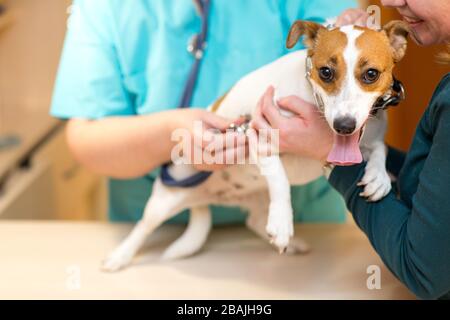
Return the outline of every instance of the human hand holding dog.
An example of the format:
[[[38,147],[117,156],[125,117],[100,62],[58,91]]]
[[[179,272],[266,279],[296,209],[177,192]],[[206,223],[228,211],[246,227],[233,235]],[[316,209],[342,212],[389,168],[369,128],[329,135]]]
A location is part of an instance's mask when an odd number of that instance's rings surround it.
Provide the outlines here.
[[[191,108],[192,109],[178,110],[179,113],[176,118],[173,125],[173,130],[182,128],[189,130],[191,140],[188,144],[192,147],[190,151],[191,159],[189,159],[196,169],[203,171],[210,171],[221,170],[229,164],[235,163],[234,159],[238,159],[238,155],[246,155],[246,139],[245,135],[240,134],[233,132],[226,132],[232,122],[231,120],[224,118],[206,110]],[[213,163],[208,163],[204,161],[200,163],[196,163],[194,157],[195,151],[216,161]]]
[[[339,27],[347,25],[351,25],[351,24],[359,26],[364,27],[367,25],[368,17],[369,19],[369,14],[365,11],[361,9],[347,9],[337,18],[336,22],[336,26]]]
[[[320,161],[325,162],[333,142],[333,135],[329,126],[322,115],[315,106],[308,103],[296,96],[290,96],[280,99],[275,105],[274,98],[274,87],[269,87],[259,102],[256,109],[252,123],[253,128],[257,130],[266,129],[279,129],[279,144],[280,152],[286,152],[309,157]],[[291,112],[295,115],[289,118],[280,114],[280,108]]]

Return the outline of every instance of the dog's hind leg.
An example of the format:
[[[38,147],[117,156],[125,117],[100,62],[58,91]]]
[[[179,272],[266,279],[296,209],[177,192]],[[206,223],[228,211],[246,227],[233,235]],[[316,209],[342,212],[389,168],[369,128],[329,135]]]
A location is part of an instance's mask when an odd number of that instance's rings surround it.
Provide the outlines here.
[[[143,217],[134,228],[131,233],[103,262],[101,267],[103,271],[113,272],[121,269],[127,266],[141,247],[148,236],[158,227],[164,222],[174,216],[189,205],[186,200],[189,198],[189,191],[172,190],[163,185],[159,179],[155,183],[152,194],[146,206]]]
[[[211,213],[208,206],[199,206],[191,208],[189,223],[187,228],[180,238],[179,238],[167,249],[165,251],[162,258],[165,260],[172,260],[184,258],[192,255],[198,252],[203,246],[206,241],[212,226],[212,222]]]

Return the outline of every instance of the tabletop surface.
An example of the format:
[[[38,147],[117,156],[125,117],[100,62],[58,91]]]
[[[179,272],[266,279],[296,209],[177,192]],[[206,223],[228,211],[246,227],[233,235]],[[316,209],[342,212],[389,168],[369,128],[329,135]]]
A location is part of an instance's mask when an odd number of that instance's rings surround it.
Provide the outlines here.
[[[410,299],[414,298],[408,291],[387,269],[371,247],[363,233],[354,224],[334,225],[296,225],[296,236],[301,235],[312,247],[312,251],[306,255],[288,256],[280,255],[267,244],[243,226],[219,227],[214,228],[203,251],[194,257],[178,261],[164,262],[160,260],[161,253],[184,229],[180,226],[164,226],[151,235],[132,266],[120,272],[111,274],[100,272],[99,265],[104,256],[131,230],[132,226],[124,224],[60,222],[29,222],[0,221],[0,299],[179,299]],[[372,274],[367,270],[375,270],[380,267],[381,289],[368,290],[367,281]]]

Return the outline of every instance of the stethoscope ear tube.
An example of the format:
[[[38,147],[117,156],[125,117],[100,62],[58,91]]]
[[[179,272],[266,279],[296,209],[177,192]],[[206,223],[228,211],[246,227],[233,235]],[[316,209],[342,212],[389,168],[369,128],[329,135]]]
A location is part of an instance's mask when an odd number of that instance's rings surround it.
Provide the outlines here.
[[[194,3],[199,14],[202,20],[201,32],[195,35],[190,40],[187,47],[187,51],[192,54],[194,58],[194,62],[185,85],[180,103],[178,108],[189,108],[195,88],[199,73],[204,51],[206,47],[206,42],[208,34],[208,29],[211,3],[210,0],[194,0]],[[211,176],[212,172],[204,171],[200,171],[193,175],[184,179],[180,180],[175,179],[169,172],[170,163],[167,163],[163,165],[162,164],[160,176],[162,183],[168,186],[186,188],[192,187],[200,184],[206,180]]]

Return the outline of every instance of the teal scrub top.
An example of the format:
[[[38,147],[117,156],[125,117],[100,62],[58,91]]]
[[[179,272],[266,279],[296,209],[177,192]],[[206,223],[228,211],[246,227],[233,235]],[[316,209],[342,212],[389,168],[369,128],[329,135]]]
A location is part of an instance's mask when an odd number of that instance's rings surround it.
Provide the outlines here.
[[[72,6],[64,48],[57,77],[51,110],[53,116],[63,119],[77,118],[96,119],[112,116],[131,116],[152,113],[174,108],[178,105],[193,59],[186,49],[188,41],[201,29],[201,21],[191,0],[75,0]],[[192,103],[195,107],[206,107],[230,89],[234,83],[246,74],[288,53],[284,44],[290,27],[295,20],[302,19],[324,23],[326,18],[337,16],[345,9],[356,6],[356,1],[350,0],[233,0],[212,0],[207,46]],[[340,195],[331,188],[325,179],[320,179],[307,186],[292,188],[293,205],[297,220],[343,222],[347,211]],[[109,216],[112,221],[137,221],[141,216],[146,202],[150,196],[154,180],[159,172],[155,171],[141,178],[129,180],[109,179]],[[214,222],[221,223],[243,221],[244,216],[238,208],[223,208],[213,207]],[[186,211],[174,219],[186,221]]]

